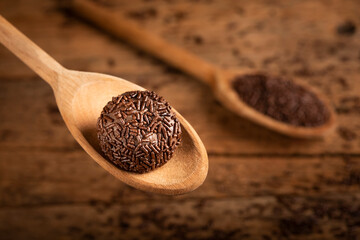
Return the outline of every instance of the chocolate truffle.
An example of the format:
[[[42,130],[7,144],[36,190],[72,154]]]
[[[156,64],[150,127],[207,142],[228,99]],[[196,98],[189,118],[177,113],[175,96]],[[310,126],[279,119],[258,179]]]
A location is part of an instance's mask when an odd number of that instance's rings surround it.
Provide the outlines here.
[[[175,150],[180,143],[181,139],[181,129],[180,124],[174,113],[171,111],[171,107],[167,101],[153,92],[147,91],[130,91],[113,98],[104,108],[97,122],[98,128],[98,138],[100,142],[100,146],[106,158],[119,168],[128,171],[140,173],[148,172],[165,164],[173,155]]]
[[[323,102],[313,93],[308,91],[301,86],[297,85],[290,80],[277,77],[271,77],[260,74],[255,74],[253,75],[244,75],[236,77],[233,82],[233,87],[243,101],[251,107],[264,114],[276,120],[292,125],[306,127],[314,127],[319,126],[325,123],[329,120],[330,114]]]

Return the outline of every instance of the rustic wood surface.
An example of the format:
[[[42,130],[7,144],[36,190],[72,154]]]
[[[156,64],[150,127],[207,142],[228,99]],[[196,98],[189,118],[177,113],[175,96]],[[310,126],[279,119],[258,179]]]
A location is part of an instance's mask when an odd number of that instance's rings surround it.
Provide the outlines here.
[[[132,0],[97,0],[102,4],[137,21],[146,28],[222,67],[255,67],[278,72],[288,76],[303,76],[309,84],[319,88],[330,100],[338,113],[339,127],[324,140],[308,141],[291,139],[271,132],[239,118],[222,107],[215,99],[208,87],[94,28],[58,7],[60,1],[24,0],[1,0],[0,13],[65,66],[73,69],[107,73],[127,79],[163,95],[196,128],[208,151],[210,164],[209,175],[204,185],[190,194],[174,197],[145,193],[122,184],[91,160],[78,145],[67,130],[57,109],[51,88],[8,51],[0,45],[0,239],[259,239],[360,239],[360,20],[359,16],[360,2],[356,0],[255,1],[207,0]],[[340,27],[348,21],[353,22],[355,29]]]

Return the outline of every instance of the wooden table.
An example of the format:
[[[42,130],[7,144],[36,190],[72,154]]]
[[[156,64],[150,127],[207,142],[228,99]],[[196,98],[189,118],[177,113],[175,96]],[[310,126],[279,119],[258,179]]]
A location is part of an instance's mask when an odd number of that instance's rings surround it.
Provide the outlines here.
[[[187,1],[135,0],[131,1],[121,0],[97,1],[139,22],[146,28],[222,67],[254,67],[277,72],[289,76],[299,76],[326,93],[338,113],[339,127],[324,140],[306,141],[287,138],[259,127],[230,113],[217,102],[208,87],[192,78],[107,35],[59,8],[56,1],[30,0],[1,0],[0,13],[65,66],[72,69],[107,73],[130,80],[162,95],[194,126],[208,150],[210,165],[209,174],[205,184],[192,193],[176,197],[162,196],[138,191],[119,182],[91,160],[70,135],[57,109],[51,88],[2,46],[0,46],[0,239],[233,239],[359,239],[360,233],[360,1],[355,0],[253,1],[209,0]],[[359,29],[341,26],[349,20]]]

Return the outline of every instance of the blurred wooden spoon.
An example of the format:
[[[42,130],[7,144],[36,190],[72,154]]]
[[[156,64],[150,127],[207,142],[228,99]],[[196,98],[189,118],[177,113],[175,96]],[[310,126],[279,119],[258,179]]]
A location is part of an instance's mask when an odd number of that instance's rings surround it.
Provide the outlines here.
[[[231,85],[236,77],[247,75],[255,75],[259,73],[258,71],[251,69],[224,70],[210,64],[195,55],[167,42],[158,36],[140,27],[136,22],[132,21],[87,0],[71,0],[66,2],[73,11],[82,17],[94,23],[108,32],[153,55],[177,68],[182,70],[211,86],[215,94],[222,104],[235,113],[256,123],[274,131],[293,137],[302,138],[313,138],[322,137],[334,129],[336,123],[334,111],[325,97],[315,89],[305,84],[299,84],[308,91],[314,93],[322,101],[329,112],[329,118],[324,124],[314,127],[304,127],[292,125],[276,120],[254,109],[241,100]],[[268,77],[273,75],[266,74]]]

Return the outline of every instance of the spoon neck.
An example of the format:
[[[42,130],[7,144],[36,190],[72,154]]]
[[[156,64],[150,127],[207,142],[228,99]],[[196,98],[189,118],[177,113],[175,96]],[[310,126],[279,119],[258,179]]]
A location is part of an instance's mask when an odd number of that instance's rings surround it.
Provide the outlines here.
[[[191,61],[187,62],[183,62],[178,68],[181,69],[190,75],[208,85],[212,88],[214,87],[217,70],[216,67],[199,58],[195,57],[197,56],[192,55]]]
[[[51,85],[53,89],[57,87],[57,82],[60,76],[65,69],[61,65],[23,34],[12,25],[4,18],[0,14],[0,42],[13,53],[28,66],[42,78]]]

